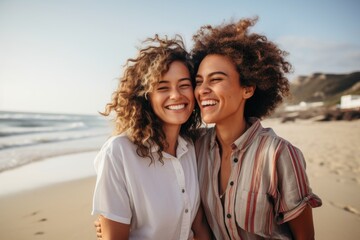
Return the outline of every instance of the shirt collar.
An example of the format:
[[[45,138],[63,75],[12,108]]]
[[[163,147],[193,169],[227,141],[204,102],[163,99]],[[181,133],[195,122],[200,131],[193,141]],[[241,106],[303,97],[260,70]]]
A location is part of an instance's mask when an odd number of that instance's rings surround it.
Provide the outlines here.
[[[252,141],[258,134],[262,129],[262,126],[260,122],[260,119],[252,117],[248,119],[248,122],[251,126],[237,139],[233,142],[231,146],[233,150],[243,150],[247,148]],[[215,127],[211,129],[211,134],[210,149],[212,149],[217,145],[216,136],[215,125]]]
[[[179,135],[178,138],[178,145],[176,150],[177,158],[179,158],[185,153],[188,151],[187,145],[188,143],[184,138]],[[151,146],[151,152],[154,153],[158,151],[159,147],[157,144],[155,144]],[[172,156],[166,153],[167,152],[162,152],[163,156]]]

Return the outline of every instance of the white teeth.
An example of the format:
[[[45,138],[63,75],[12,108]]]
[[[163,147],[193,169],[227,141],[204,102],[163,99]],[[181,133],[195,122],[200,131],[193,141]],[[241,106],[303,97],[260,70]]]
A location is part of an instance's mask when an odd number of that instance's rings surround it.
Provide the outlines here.
[[[179,110],[185,108],[185,104],[181,104],[177,105],[173,105],[167,106],[168,109],[173,110]]]
[[[213,100],[203,100],[205,101],[201,101],[201,105],[204,106],[212,106],[217,104],[217,101]]]

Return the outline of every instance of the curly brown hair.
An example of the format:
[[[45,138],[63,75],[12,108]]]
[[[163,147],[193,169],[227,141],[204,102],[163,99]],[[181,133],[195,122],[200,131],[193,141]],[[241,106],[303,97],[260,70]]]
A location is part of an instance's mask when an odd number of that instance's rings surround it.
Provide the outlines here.
[[[143,43],[144,47],[140,49],[137,57],[128,59],[124,67],[124,73],[119,82],[117,90],[113,93],[111,102],[106,105],[105,111],[100,114],[107,116],[115,112],[115,135],[126,132],[130,139],[137,147],[137,154],[142,157],[149,157],[152,163],[154,159],[150,148],[155,144],[159,147],[157,152],[160,156],[159,161],[163,163],[162,156],[162,152],[168,144],[162,126],[162,122],[155,114],[147,98],[148,93],[152,92],[163,74],[167,72],[171,64],[175,61],[180,61],[188,68],[191,76],[193,87],[195,87],[193,65],[190,59],[190,55],[186,50],[181,36],[177,35],[171,39],[166,36],[162,38],[155,34],[155,37],[146,39]],[[185,138],[193,140],[196,136],[196,130],[201,123],[198,105],[188,120],[181,126],[180,135]]]
[[[232,22],[215,27],[208,25],[202,26],[193,37],[194,42],[194,46],[191,53],[195,67],[196,72],[201,61],[209,54],[217,54],[229,57],[235,65],[240,77],[239,81],[242,86],[255,86],[256,88],[253,96],[246,101],[244,113],[245,117],[255,117],[262,118],[270,114],[283,100],[283,98],[289,95],[289,82],[285,74],[291,72],[291,64],[284,60],[288,53],[279,49],[276,44],[268,40],[266,36],[254,33],[249,33],[249,28],[253,26],[257,22],[258,18],[251,18],[242,19],[237,22]]]

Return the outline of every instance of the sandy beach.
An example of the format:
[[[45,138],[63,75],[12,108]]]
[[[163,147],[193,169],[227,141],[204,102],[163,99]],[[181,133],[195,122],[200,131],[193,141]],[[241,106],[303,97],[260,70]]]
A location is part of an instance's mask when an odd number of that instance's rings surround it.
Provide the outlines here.
[[[323,202],[323,207],[313,209],[316,239],[325,240],[336,240],[340,239],[353,240],[360,239],[360,130],[360,120],[350,122],[346,121],[330,122],[297,121],[283,124],[279,121],[267,120],[263,122],[263,126],[271,126],[278,134],[291,142],[302,150],[307,163],[307,171],[313,192],[320,196]]]
[[[31,174],[38,177],[45,168],[31,164],[23,166],[33,170],[25,171],[23,167],[0,173],[0,210],[1,214],[0,225],[1,239],[14,240],[50,239],[54,240],[67,239],[96,239],[93,224],[94,217],[90,215],[93,188],[95,183],[95,174],[92,170],[92,164],[94,153],[68,155],[52,160],[56,170],[56,174],[63,176],[71,168],[82,172],[77,175],[72,173],[70,177],[45,182],[52,177],[44,175],[41,180],[46,184],[36,184],[32,187],[23,188],[25,182],[31,186]],[[307,171],[313,191],[323,199],[323,206],[313,210],[316,234],[316,239],[324,240],[341,239],[354,240],[360,238],[360,121],[319,122],[305,121],[299,121],[282,124],[279,120],[264,120],[263,125],[267,127],[272,127],[278,134],[291,142],[302,150],[307,162]],[[63,160],[75,162],[82,158],[81,165],[55,165],[55,163]],[[20,183],[14,182],[13,177],[19,179]],[[29,180],[23,179],[30,176]],[[47,160],[43,160],[44,164]]]
[[[83,153],[60,156],[26,165],[21,167],[0,173],[0,210],[1,214],[0,223],[0,239],[16,240],[47,239],[45,240],[82,239],[96,239],[93,223],[95,217],[91,216],[92,198],[93,189],[96,181],[93,162],[96,152],[87,152]]]
[[[93,223],[94,217],[90,216],[92,190],[95,183],[95,177],[57,184],[3,197],[0,200],[1,205],[0,210],[2,216],[0,222],[1,239],[15,240],[48,239],[46,240],[83,239],[96,239]]]

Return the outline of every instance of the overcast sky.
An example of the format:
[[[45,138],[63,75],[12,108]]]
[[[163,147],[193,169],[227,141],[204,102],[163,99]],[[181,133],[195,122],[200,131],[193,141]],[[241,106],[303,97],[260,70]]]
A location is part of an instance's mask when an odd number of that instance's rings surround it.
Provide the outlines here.
[[[54,0],[0,0],[0,110],[64,113],[94,114],[103,110],[117,84],[117,80],[122,71],[122,66],[127,58],[134,57],[142,40],[155,34],[174,36],[177,32],[183,36],[189,51],[192,45],[191,38],[198,28],[205,24],[219,24],[230,19],[239,19],[245,17],[259,16],[259,20],[253,31],[262,33],[290,53],[288,60],[294,65],[294,72],[290,79],[300,75],[309,75],[315,72],[334,73],[348,73],[360,70],[360,2],[355,0],[308,0],[296,1],[276,0],[224,0],[220,1],[202,0],[165,1],[161,0],[104,0],[100,1]]]

